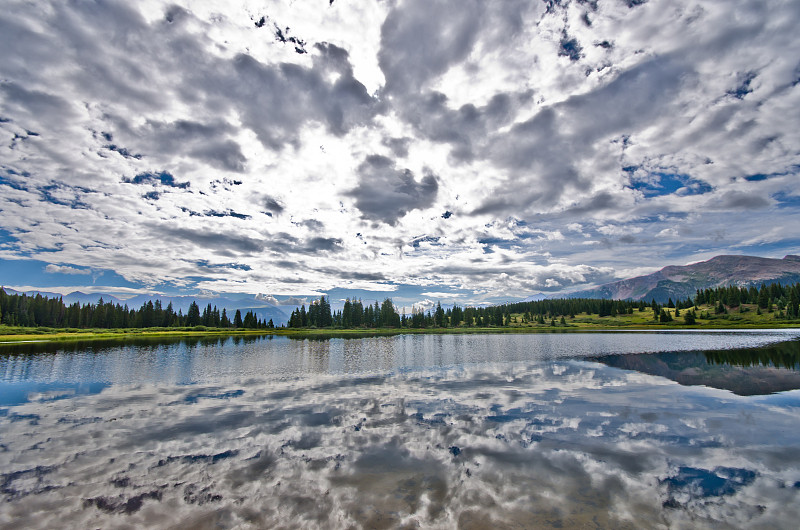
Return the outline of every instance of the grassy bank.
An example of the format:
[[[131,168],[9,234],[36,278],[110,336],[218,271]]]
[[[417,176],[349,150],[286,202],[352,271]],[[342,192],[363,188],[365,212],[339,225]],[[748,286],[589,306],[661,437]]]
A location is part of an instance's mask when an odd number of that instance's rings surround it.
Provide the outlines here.
[[[310,338],[386,336],[401,334],[523,333],[571,332],[590,331],[608,331],[630,329],[657,330],[704,329],[770,329],[800,327],[800,320],[778,319],[776,313],[763,312],[759,314],[756,306],[743,305],[741,309],[718,315],[714,313],[714,307],[700,306],[696,312],[697,318],[695,325],[687,325],[683,319],[684,310],[676,318],[674,309],[666,309],[674,320],[670,322],[661,322],[654,320],[653,313],[649,308],[643,311],[636,309],[630,314],[601,317],[597,314],[579,314],[572,316],[554,316],[546,318],[544,323],[537,323],[534,318],[528,322],[523,314],[511,314],[511,325],[502,327],[461,327],[414,329],[405,328],[365,329],[293,329],[289,328],[253,329],[208,328],[204,326],[180,328],[64,329],[40,327],[36,328],[0,326],[0,342],[47,341],[69,341],[103,339],[125,339],[171,337],[203,337],[245,335],[273,335],[297,338]]]
[[[778,318],[778,313],[761,310],[754,304],[743,304],[738,307],[730,310],[725,314],[716,314],[714,306],[702,305],[695,310],[696,324],[687,325],[684,318],[688,310],[682,309],[677,317],[674,308],[664,308],[672,320],[671,322],[661,322],[655,319],[653,311],[649,307],[642,311],[634,309],[632,314],[601,317],[596,314],[588,314],[584,313],[565,317],[562,324],[560,315],[545,319],[544,325],[534,322],[525,322],[524,315],[512,314],[511,328],[524,329],[533,331],[548,328],[569,328],[582,330],[635,328],[640,329],[733,329],[737,328],[752,329],[776,329],[800,326],[800,319]]]
[[[36,328],[12,326],[0,326],[0,342],[41,341],[76,341],[98,339],[117,339],[171,337],[193,337],[243,335],[262,335],[268,333],[272,330],[254,330],[219,328],[207,328],[203,326],[198,326],[190,328],[128,328],[106,329],[81,329],[71,328],[65,329],[41,327]]]

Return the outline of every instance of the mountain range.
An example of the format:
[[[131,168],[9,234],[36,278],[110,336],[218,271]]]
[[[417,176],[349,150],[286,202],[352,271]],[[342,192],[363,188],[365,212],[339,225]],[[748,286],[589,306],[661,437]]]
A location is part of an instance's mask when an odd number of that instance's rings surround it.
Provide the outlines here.
[[[665,303],[671,298],[675,301],[695,296],[696,290],[731,285],[747,287],[773,283],[787,284],[800,282],[800,256],[788,255],[781,259],[736,255],[720,255],[708,260],[682,266],[671,265],[651,274],[612,282],[589,289],[546,296],[543,292],[532,295],[521,301],[533,301],[548,298],[591,298],[649,300]],[[123,300],[105,293],[89,294],[77,291],[62,296],[57,293],[41,291],[26,291],[27,296],[38,294],[52,298],[62,298],[67,305],[77,302],[81,304],[96,303],[101,298],[105,301],[138,309],[148,301],[160,300],[165,308],[171,302],[175,311],[181,310],[185,315],[192,301],[196,301],[202,311],[208,304],[221,310],[225,308],[231,317],[238,308],[243,314],[251,310],[260,318],[266,321],[272,319],[277,326],[288,321],[288,312],[294,309],[297,305],[278,306],[265,300],[262,295],[231,295],[211,297],[193,296],[167,296],[142,294]],[[8,294],[22,294],[12,289],[4,288]]]
[[[565,296],[572,298],[592,298],[650,300],[654,299],[660,303],[666,303],[670,297],[675,300],[693,297],[698,289],[714,288],[729,285],[746,286],[776,283],[786,284],[800,282],[800,255],[787,255],[782,259],[778,259],[738,255],[720,255],[708,260],[684,266],[671,265],[651,274],[613,282],[590,289],[573,292]]]

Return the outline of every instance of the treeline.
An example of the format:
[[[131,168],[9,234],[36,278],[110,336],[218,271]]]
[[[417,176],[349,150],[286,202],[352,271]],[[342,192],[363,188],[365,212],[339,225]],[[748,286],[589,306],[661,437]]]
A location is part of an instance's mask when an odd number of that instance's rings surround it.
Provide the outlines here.
[[[716,307],[716,313],[723,312],[726,308],[736,308],[744,304],[757,305],[758,309],[770,312],[777,310],[779,317],[796,318],[800,315],[800,283],[789,285],[782,285],[778,283],[773,283],[769,285],[762,283],[760,287],[741,287],[731,286],[712,289],[698,290],[695,299],[696,305],[708,304]]]
[[[538,323],[555,325],[557,318],[563,325],[565,317],[573,318],[583,313],[608,317],[652,310],[654,321],[669,322],[684,310],[683,317],[687,325],[695,322],[697,306],[711,305],[717,315],[736,308],[744,312],[743,304],[755,305],[758,311],[776,312],[776,318],[793,319],[800,317],[800,283],[789,285],[774,284],[744,287],[730,286],[696,291],[696,297],[674,301],[670,299],[666,305],[643,301],[575,298],[511,303],[485,307],[457,306],[445,309],[438,302],[435,308],[425,311],[413,308],[410,316],[397,309],[390,298],[371,304],[347,298],[341,310],[332,310],[329,299],[325,296],[292,312],[288,324],[292,328],[400,328],[505,327],[514,324]],[[164,308],[159,300],[146,302],[138,309],[101,300],[96,304],[64,304],[61,298],[48,298],[40,295],[8,294],[0,287],[0,323],[13,326],[67,328],[116,328],[189,327],[202,326],[220,328],[270,329],[275,327],[273,320],[263,321],[251,310],[244,315],[237,309],[232,319],[224,309],[209,305],[202,309],[193,301],[186,314],[174,310],[171,302]]]
[[[436,308],[426,311],[412,309],[411,316],[399,313],[389,297],[381,303],[365,304],[360,300],[346,299],[342,310],[332,312],[329,301],[324,296],[310,304],[307,311],[305,305],[293,312],[289,321],[289,327],[379,328],[384,327],[407,328],[486,327],[503,327],[518,323],[555,324],[557,318],[563,324],[565,317],[573,318],[580,313],[593,314],[603,317],[631,314],[636,310],[640,312],[651,311],[655,322],[671,322],[673,318],[682,316],[687,324],[695,324],[697,316],[695,307],[706,304],[715,306],[715,313],[727,313],[729,309],[741,308],[743,303],[757,305],[759,310],[778,311],[776,318],[799,318],[800,283],[783,285],[775,284],[745,287],[730,286],[696,291],[696,297],[674,301],[670,298],[666,304],[659,304],[655,300],[643,301],[576,298],[572,299],[553,299],[505,304],[485,307],[461,307],[457,305],[444,309],[438,302]]]
[[[97,304],[81,304],[76,302],[67,306],[61,298],[48,298],[40,295],[30,296],[23,294],[8,294],[0,287],[0,322],[10,326],[68,328],[84,329],[89,328],[111,329],[116,328],[187,327],[203,326],[219,328],[274,329],[273,320],[263,321],[251,310],[243,316],[238,308],[231,319],[224,307],[221,311],[215,306],[208,305],[201,311],[197,303],[193,301],[185,315],[180,309],[176,312],[170,302],[165,309],[160,300],[146,302],[138,309],[130,308],[126,305],[114,304],[100,299]]]
[[[734,365],[746,367],[755,366],[770,366],[786,368],[794,370],[800,369],[800,347],[796,341],[790,341],[755,349],[737,350],[724,350],[704,352],[704,356],[709,364],[726,365]]]
[[[472,327],[507,327],[517,318],[513,314],[522,314],[521,322],[551,322],[557,317],[571,316],[585,312],[608,316],[632,313],[635,308],[643,310],[651,306],[645,303],[619,300],[585,299],[558,299],[480,307],[462,307],[458,305],[445,309],[438,302],[435,308],[425,311],[412,308],[411,316],[398,311],[389,297],[381,303],[365,304],[359,299],[346,299],[342,310],[331,311],[329,302],[324,296],[310,304],[307,311],[304,305],[292,312],[288,326],[292,328],[314,327],[355,328],[381,328],[386,327],[418,329],[423,328]],[[653,308],[657,316],[662,310],[662,306],[654,303]],[[691,300],[678,303],[682,307],[692,307]],[[677,307],[670,300],[669,307]]]
[[[323,296],[318,300],[312,302],[306,311],[305,304],[292,312],[288,324],[289,328],[316,327],[359,328],[408,327],[405,315],[401,316],[388,297],[380,306],[376,300],[374,305],[364,304],[360,299],[354,300],[346,299],[343,308],[337,311],[331,311],[331,307],[328,299]]]

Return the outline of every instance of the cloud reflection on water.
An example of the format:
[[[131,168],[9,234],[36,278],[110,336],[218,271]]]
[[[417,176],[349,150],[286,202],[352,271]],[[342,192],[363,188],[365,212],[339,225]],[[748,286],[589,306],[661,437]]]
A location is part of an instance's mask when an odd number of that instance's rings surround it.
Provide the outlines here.
[[[800,408],[765,397],[753,399],[706,387],[685,387],[663,378],[606,366],[589,360],[547,359],[541,361],[472,365],[398,372],[264,377],[175,386],[167,383],[110,385],[98,393],[57,400],[43,399],[6,408],[0,420],[0,491],[5,501],[0,508],[0,524],[34,528],[147,526],[189,528],[236,527],[346,527],[383,528],[405,526],[481,528],[599,525],[604,528],[695,526],[793,527],[800,515],[800,456],[797,432]]]

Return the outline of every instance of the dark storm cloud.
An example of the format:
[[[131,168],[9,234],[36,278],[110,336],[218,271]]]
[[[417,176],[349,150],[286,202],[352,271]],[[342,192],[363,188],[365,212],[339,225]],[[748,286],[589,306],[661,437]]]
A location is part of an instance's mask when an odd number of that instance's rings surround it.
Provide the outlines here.
[[[468,4],[453,18],[446,18],[438,33],[429,31],[430,20],[425,10],[402,9],[391,12],[382,26],[380,63],[386,77],[386,90],[396,96],[395,106],[405,121],[426,139],[451,145],[450,162],[468,163],[476,159],[487,159],[510,172],[509,184],[476,209],[476,213],[507,213],[529,208],[533,205],[548,206],[557,202],[567,188],[579,189],[588,187],[589,179],[579,169],[580,163],[595,156],[593,145],[602,138],[640,127],[658,117],[678,93],[679,84],[690,71],[674,59],[657,57],[621,73],[615,80],[586,95],[574,96],[563,103],[545,108],[532,118],[503,133],[495,132],[513,121],[520,106],[531,100],[532,92],[498,93],[485,106],[465,105],[453,110],[445,94],[425,90],[426,83],[465,58],[475,43],[477,36],[488,31],[481,17],[487,15],[484,8]],[[558,52],[574,61],[581,58],[581,47],[577,39],[564,33]],[[440,45],[436,38],[444,32],[449,35],[448,44],[460,43],[458,48]],[[500,17],[501,21],[511,27],[510,19]],[[425,53],[415,51],[418,46],[427,48]],[[447,4],[436,3],[437,9]]]
[[[453,64],[462,60],[468,56],[475,42],[484,9],[483,3],[476,0],[448,1],[411,0],[402,6],[396,6],[386,17],[381,30],[381,49],[379,53],[379,62],[386,79],[385,90],[390,93],[406,94],[418,92],[426,82],[444,72]]]
[[[390,148],[396,157],[401,158],[408,156],[408,147],[411,142],[411,138],[405,137],[397,138],[391,137],[393,138],[386,138],[382,141],[383,145],[384,145]]]
[[[515,93],[498,93],[485,105],[465,104],[456,109],[451,108],[445,94],[427,88],[428,84],[453,66],[465,60],[472,50],[479,36],[484,36],[495,46],[520,28],[523,12],[531,8],[516,2],[509,2],[499,5],[487,6],[479,2],[452,2],[448,1],[426,2],[415,0],[390,12],[382,27],[379,61],[386,80],[384,93],[392,98],[393,107],[407,123],[413,125],[418,134],[429,140],[452,144],[451,157],[452,162],[470,162],[474,157],[474,144],[484,139],[487,133],[509,123],[518,107],[531,98],[531,91],[525,90]],[[397,146],[385,141],[398,157],[406,156],[407,150],[404,145]]]
[[[338,238],[330,238],[318,236],[307,239],[302,239],[291,235],[287,233],[281,232],[270,236],[266,248],[274,253],[282,255],[295,254],[315,255],[320,252],[336,252],[342,250],[342,240]]]
[[[545,110],[543,114],[535,117],[515,127],[508,136],[498,136],[498,143],[492,146],[492,153],[498,161],[511,168],[529,168],[539,157],[536,149],[528,150],[534,143],[545,148],[554,144],[559,149],[569,148],[571,143],[584,146],[601,137],[612,136],[649,122],[660,114],[678,94],[679,85],[690,72],[676,59],[665,57],[657,57],[623,72],[613,81],[587,94],[570,97],[564,102]],[[511,145],[506,147],[499,144],[505,141],[512,141]]]
[[[438,269],[438,272],[444,274],[451,274],[457,276],[462,276],[472,278],[480,278],[493,277],[503,273],[510,272],[509,268],[495,266],[491,267],[487,267],[483,266],[479,267],[473,267],[458,265],[447,265]]]
[[[229,123],[217,120],[206,123],[187,120],[178,120],[170,123],[149,121],[144,125],[132,130],[123,125],[122,129],[132,145],[138,150],[174,157],[175,155],[182,154],[201,160],[216,168],[236,172],[243,171],[246,160],[238,143],[225,138],[235,131]]]
[[[603,192],[592,197],[587,201],[570,208],[569,208],[563,212],[566,216],[575,215],[595,214],[603,211],[616,210],[621,206],[616,198],[611,193]]]
[[[336,238],[314,237],[307,241],[304,246],[304,251],[312,254],[321,251],[335,251],[341,249],[342,239]]]
[[[474,211],[478,213],[497,213],[516,210],[534,205],[551,206],[560,199],[565,190],[586,188],[591,181],[578,170],[577,163],[594,156],[594,143],[603,138],[610,138],[644,126],[663,113],[679,93],[679,87],[691,72],[675,58],[657,57],[621,73],[615,80],[589,93],[570,97],[566,101],[543,109],[532,118],[515,126],[507,133],[493,136],[486,147],[485,156],[533,186],[531,191],[521,193],[517,186],[510,187],[508,192],[500,192]]]
[[[457,109],[450,108],[447,96],[438,92],[429,92],[423,95],[411,95],[404,100],[402,108],[403,116],[421,135],[432,141],[451,144],[452,148],[450,155],[454,162],[470,162],[475,156],[475,150],[484,143],[487,135],[513,120],[516,110],[531,98],[531,92],[524,91],[519,93],[500,93],[495,95],[483,106],[468,104],[463,105]]]
[[[364,85],[355,78],[346,51],[332,44],[323,43],[315,45],[314,67],[310,68],[288,63],[277,65],[266,65],[247,55],[241,54],[233,59],[231,79],[236,79],[236,84],[230,87],[233,104],[240,108],[245,125],[254,131],[264,145],[273,149],[280,149],[284,144],[297,142],[298,129],[307,121],[322,122],[332,134],[341,135],[372,117],[379,109],[378,102],[369,95]],[[336,80],[331,82],[327,80],[329,74],[337,75]]]
[[[139,13],[126,4],[117,2],[83,3],[51,3],[46,11],[42,10],[39,23],[51,24],[48,32],[34,31],[27,27],[6,21],[2,23],[9,32],[0,31],[0,42],[4,50],[25,50],[25,62],[19,62],[16,54],[3,54],[6,60],[0,59],[3,72],[25,83],[38,79],[37,72],[60,70],[66,77],[70,86],[60,86],[66,96],[71,89],[80,89],[83,101],[99,101],[111,94],[135,107],[158,105],[163,100],[146,80],[145,69],[139,59],[143,55],[148,55],[157,48],[156,41],[145,36],[149,27]],[[65,53],[81,67],[63,71]]]
[[[391,159],[378,155],[370,155],[358,168],[360,179],[359,186],[345,194],[354,198],[356,206],[361,212],[364,218],[383,222],[392,225],[396,224],[398,220],[411,210],[426,208],[434,203],[438,190],[438,179],[432,174],[428,173],[419,181],[415,180],[413,173],[409,169],[399,170]]]
[[[321,267],[313,269],[317,272],[345,280],[368,281],[384,281],[388,279],[384,274],[349,270],[344,270],[334,267]]]
[[[215,116],[235,111],[243,120],[243,125],[253,130],[264,145],[274,150],[297,141],[299,130],[308,122],[321,122],[334,134],[341,135],[372,117],[381,107],[354,76],[347,51],[333,44],[321,43],[314,46],[311,67],[288,63],[266,64],[243,52],[231,58],[216,57],[204,52],[206,41],[191,24],[207,25],[182,9],[170,9],[167,18],[148,23],[135,11],[121,3],[53,5],[53,11],[45,16],[51,18],[52,33],[46,34],[31,31],[7,21],[3,22],[8,33],[0,33],[3,49],[26,49],[26,69],[6,55],[0,61],[4,73],[19,73],[11,77],[25,82],[37,79],[30,72],[58,69],[60,56],[51,52],[56,48],[70,54],[81,64],[80,74],[68,77],[64,93],[79,92],[83,101],[104,102],[113,93],[115,100],[124,101],[132,113],[122,115],[109,112],[105,117],[113,126],[111,131],[121,144],[146,156],[159,155],[171,159],[178,152],[196,158],[222,170],[242,171],[245,159],[238,144],[228,136],[235,131],[231,125]],[[21,110],[12,113],[15,118],[22,112],[64,122],[70,113],[69,104],[58,95],[24,88],[18,83],[4,82],[0,87],[9,101],[16,101]],[[167,122],[149,117],[166,109],[175,96],[198,108],[197,118]],[[148,116],[144,126],[133,125],[131,116]],[[143,64],[141,57],[158,57],[158,62]]]
[[[276,199],[270,196],[264,196],[260,204],[265,208],[269,216],[278,215],[282,213],[285,209],[283,205]]]
[[[324,224],[317,220],[313,219],[308,219],[301,222],[297,223],[299,226],[303,226],[307,228],[312,231],[319,232],[324,229]]]
[[[6,112],[14,115],[16,120],[24,122],[48,123],[52,126],[56,125],[63,126],[76,115],[68,101],[59,96],[33,89],[28,89],[14,82],[0,81],[0,92],[3,96],[3,106]]]
[[[229,171],[240,172],[244,171],[244,166],[246,159],[242,153],[239,144],[231,140],[223,141],[198,147],[190,152],[191,155],[207,162],[211,165],[220,169],[224,169]]]
[[[722,209],[743,210],[750,210],[768,207],[771,204],[769,200],[757,194],[734,191],[728,191],[721,195],[714,206]]]
[[[260,253],[267,246],[265,241],[230,232],[228,233],[216,232],[212,230],[175,227],[162,225],[151,225],[151,229],[160,234],[165,238],[179,243],[186,242],[226,255],[231,255],[233,252],[246,255]]]
[[[165,158],[173,158],[177,155],[181,154],[203,161],[216,168],[234,172],[243,172],[247,160],[242,153],[239,144],[226,138],[236,131],[228,122],[215,120],[204,123],[198,121],[180,120],[169,122],[149,121],[141,126],[132,128],[123,120],[116,120],[117,135],[125,138],[126,144],[131,145],[138,151],[143,151],[151,155],[160,155]]]

